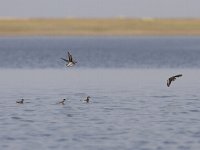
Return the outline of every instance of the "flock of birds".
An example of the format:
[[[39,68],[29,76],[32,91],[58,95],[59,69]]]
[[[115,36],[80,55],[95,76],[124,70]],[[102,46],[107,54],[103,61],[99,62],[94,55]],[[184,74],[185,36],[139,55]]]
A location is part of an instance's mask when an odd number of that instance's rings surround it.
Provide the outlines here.
[[[73,59],[72,55],[68,52],[68,58],[67,59],[63,58],[60,58],[66,62],[66,66],[69,67],[73,67],[77,62],[73,60]],[[182,74],[178,74],[178,75],[173,76],[169,78],[168,78],[167,82],[167,86],[170,87],[171,83],[177,79],[175,78],[182,77]],[[21,104],[25,103],[24,102],[24,99],[22,98],[21,100],[17,101],[16,102],[16,103]],[[63,100],[57,103],[60,104],[64,105],[66,100],[67,99],[61,99]],[[84,100],[86,103],[89,103],[89,101],[91,97],[90,96],[86,96],[88,97]]]

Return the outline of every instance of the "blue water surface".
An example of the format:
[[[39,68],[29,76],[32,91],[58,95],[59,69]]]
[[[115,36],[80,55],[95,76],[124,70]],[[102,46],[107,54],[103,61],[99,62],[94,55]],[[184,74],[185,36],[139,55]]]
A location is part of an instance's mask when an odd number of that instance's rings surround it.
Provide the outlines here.
[[[199,150],[200,144],[200,79],[200,64],[199,60],[200,48],[200,37],[10,37],[4,38],[0,37],[0,149],[5,150],[36,150],[52,150],[56,149],[67,150],[144,150]],[[65,63],[59,58],[64,57],[69,50],[79,64],[71,68],[66,68]],[[170,87],[166,87],[166,82],[169,77],[180,73],[184,75],[172,83]],[[17,104],[16,101],[22,98],[26,99],[24,104]],[[64,105],[56,104],[64,98],[67,99]],[[92,97],[89,104],[83,101],[88,96]]]

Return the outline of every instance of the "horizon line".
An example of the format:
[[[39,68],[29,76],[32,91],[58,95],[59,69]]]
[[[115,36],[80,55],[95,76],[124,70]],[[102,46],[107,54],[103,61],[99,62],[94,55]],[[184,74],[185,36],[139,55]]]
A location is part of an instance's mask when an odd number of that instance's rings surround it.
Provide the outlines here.
[[[108,17],[76,17],[72,16],[60,17],[17,17],[7,16],[9,17],[0,16],[0,20],[26,20],[39,19],[43,20],[42,19],[46,20],[44,19],[83,19],[87,20],[92,19],[100,19],[98,20],[105,19],[123,19],[121,20],[126,19],[134,19],[149,20],[163,19],[164,20],[173,19],[171,20],[180,19],[188,19],[186,20],[200,19],[200,17],[128,17],[124,16]]]

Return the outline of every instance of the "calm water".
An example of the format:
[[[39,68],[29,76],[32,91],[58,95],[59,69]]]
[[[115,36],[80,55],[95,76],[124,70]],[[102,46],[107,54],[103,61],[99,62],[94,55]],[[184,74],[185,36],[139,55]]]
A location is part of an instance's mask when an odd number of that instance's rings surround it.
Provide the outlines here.
[[[172,68],[200,68],[200,37],[73,37],[37,37],[25,37],[21,38],[0,38],[0,68],[64,68],[64,62],[60,58],[66,56],[67,51],[70,51],[78,62],[77,67],[102,68]]]
[[[25,38],[0,38],[0,99],[0,149],[7,150],[63,149],[74,150],[78,149],[89,150],[156,150],[199,150],[200,144],[200,79],[199,57],[200,51],[200,38],[196,37],[130,37],[126,38],[118,37],[102,38],[104,37],[88,38],[58,38],[38,37],[32,38],[29,37]],[[74,56],[79,62],[77,66],[73,68],[65,68],[64,64],[60,59],[66,52],[66,48],[70,48]],[[166,81],[169,76],[182,72],[183,77],[174,81],[169,89],[166,85]],[[91,95],[91,101],[88,105],[82,101],[87,95]],[[24,97],[25,101],[24,105],[16,104],[16,100]],[[61,105],[55,104],[63,98],[67,99],[65,105]]]

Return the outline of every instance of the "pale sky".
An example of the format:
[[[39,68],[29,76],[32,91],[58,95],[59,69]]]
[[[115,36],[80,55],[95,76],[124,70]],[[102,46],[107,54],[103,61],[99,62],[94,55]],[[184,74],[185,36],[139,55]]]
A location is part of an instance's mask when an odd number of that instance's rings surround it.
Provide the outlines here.
[[[41,18],[46,17],[57,17],[61,18],[66,17],[73,17],[82,18],[80,17],[88,18],[88,17],[92,18],[107,17],[107,18],[112,17],[126,17],[149,18],[176,18],[180,17],[185,18],[200,18],[200,0],[0,0],[0,17],[21,17],[26,18],[33,17],[37,17]]]

